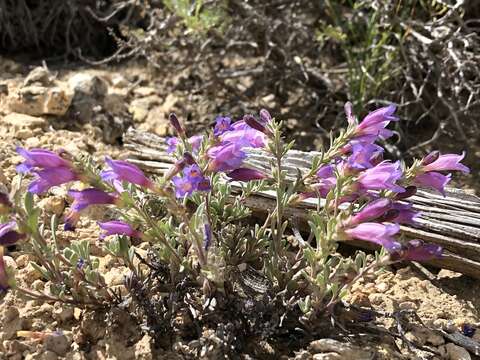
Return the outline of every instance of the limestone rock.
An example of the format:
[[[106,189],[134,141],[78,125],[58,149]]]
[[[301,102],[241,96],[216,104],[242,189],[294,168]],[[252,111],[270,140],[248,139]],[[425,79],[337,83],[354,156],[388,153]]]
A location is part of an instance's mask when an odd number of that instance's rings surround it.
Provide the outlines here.
[[[47,87],[35,85],[30,85],[19,89],[8,97],[8,106],[11,111],[35,116],[46,115],[52,115],[63,116],[67,111],[71,103],[73,94],[65,87],[60,85],[59,86]]]

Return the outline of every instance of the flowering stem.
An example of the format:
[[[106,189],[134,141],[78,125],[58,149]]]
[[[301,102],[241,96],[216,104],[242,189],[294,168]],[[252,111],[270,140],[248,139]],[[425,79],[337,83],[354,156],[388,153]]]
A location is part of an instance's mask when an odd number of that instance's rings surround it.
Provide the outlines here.
[[[157,225],[144,210],[135,203],[133,203],[133,207],[141,217],[143,217],[155,232],[158,236],[158,237],[161,242],[170,252],[174,257],[178,263],[179,265],[182,261],[181,259],[175,250],[168,241],[163,235],[161,231],[158,227]]]

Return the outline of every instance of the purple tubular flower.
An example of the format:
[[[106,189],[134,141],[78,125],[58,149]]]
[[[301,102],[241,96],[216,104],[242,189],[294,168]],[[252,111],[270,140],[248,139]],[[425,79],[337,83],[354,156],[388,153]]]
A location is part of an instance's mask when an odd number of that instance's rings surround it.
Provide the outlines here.
[[[199,151],[197,150],[199,150],[203,140],[203,135],[194,135],[189,138],[188,141],[192,147],[192,150],[194,153]]]
[[[204,178],[203,174],[201,170],[197,164],[193,164],[184,168],[183,172],[186,177],[193,183],[197,184],[201,182]]]
[[[167,146],[168,146],[166,152],[168,153],[166,154],[171,154],[175,152],[179,143],[179,139],[176,137],[168,137],[166,140]]]
[[[394,235],[398,233],[400,229],[397,224],[385,224],[364,222],[354,227],[344,230],[345,234],[351,239],[363,240],[374,243],[380,245],[384,247],[390,252],[401,248],[400,244],[395,240]]]
[[[153,189],[155,186],[153,182],[147,178],[141,170],[137,166],[130,163],[126,161],[117,160],[113,160],[107,157],[105,161],[111,170],[102,171],[101,176],[104,181],[124,181],[128,182],[147,188]]]
[[[247,147],[260,148],[265,146],[267,142],[267,138],[265,134],[255,129],[249,127],[245,129],[229,131],[223,134],[220,138],[222,145],[231,144],[237,144],[242,147]]]
[[[404,245],[399,249],[392,252],[391,256],[392,260],[421,261],[427,261],[433,259],[442,257],[443,248],[439,246],[434,244],[426,244],[420,240],[414,239],[416,240],[411,240],[405,245]]]
[[[413,179],[413,183],[417,186],[427,188],[434,189],[438,191],[443,195],[445,195],[445,187],[451,179],[451,174],[445,175],[441,174],[437,172],[430,172],[426,173],[420,174]]]
[[[356,126],[355,135],[354,139],[364,142],[374,142],[378,138],[385,139],[393,135],[392,131],[385,128],[392,121],[398,121],[398,118],[393,115],[396,110],[396,106],[392,104],[386,107],[383,107],[372,112],[367,115],[360,124]]]
[[[353,124],[352,125],[357,123],[356,119],[353,113],[353,106],[351,102],[346,102],[344,106],[344,110],[347,117],[347,120],[349,124]]]
[[[335,177],[334,166],[330,164],[331,165],[325,165],[320,167],[317,172],[316,175],[319,179],[323,179]]]
[[[193,164],[184,168],[183,173],[183,177],[177,176],[171,179],[175,187],[176,197],[179,198],[191,195],[195,191],[207,191],[211,190],[210,180],[204,176],[201,170],[197,164]]]
[[[71,207],[73,211],[78,212],[86,208],[91,205],[99,205],[114,204],[119,200],[116,196],[94,188],[91,188],[83,190],[69,190],[68,195],[74,199]]]
[[[92,205],[99,205],[116,204],[120,199],[116,196],[94,188],[89,188],[81,191],[77,190],[72,190],[68,191],[68,195],[74,199],[73,203],[72,203],[70,212],[66,215],[64,229],[66,231],[72,231],[75,229],[75,225],[78,220],[80,216],[80,212],[88,207]]]
[[[372,168],[367,169],[358,176],[358,185],[363,190],[390,190],[394,192],[400,193],[406,190],[402,187],[394,183],[401,178],[403,174],[400,168],[400,162],[392,163],[388,161],[384,161]]]
[[[175,189],[175,194],[177,198],[182,198],[186,196],[190,196],[193,192],[195,189],[195,184],[186,177],[182,177],[176,176],[172,178],[172,182],[174,183]]]
[[[138,238],[142,238],[143,234],[135,229],[129,224],[123,221],[117,220],[111,220],[113,221],[102,222],[98,222],[99,227],[106,231],[100,236],[101,240],[108,236],[113,235],[125,235],[131,237]]]
[[[71,169],[67,167],[58,167],[54,168],[46,168],[42,170],[34,171],[35,176],[36,174],[36,179],[31,182],[28,187],[28,192],[35,194],[40,194],[44,193],[52,187],[56,186],[73,181],[79,179],[78,175]]]
[[[364,207],[348,221],[348,225],[355,225],[376,219],[384,214],[391,208],[392,204],[391,200],[384,198],[379,199],[375,200],[368,204]]]
[[[214,134],[215,136],[219,136],[227,131],[233,130],[233,128],[231,124],[231,119],[230,117],[226,117],[218,116],[216,119],[216,121],[214,129]]]
[[[209,170],[217,172],[220,171],[232,171],[239,168],[242,164],[246,156],[245,152],[242,150],[242,146],[238,144],[234,143],[229,143],[229,144],[212,147],[208,152],[209,159],[211,159],[209,163]]]
[[[352,154],[348,158],[347,162],[347,166],[349,169],[360,170],[364,170],[375,166],[376,158],[383,153],[383,148],[377,145],[368,143],[361,143],[356,141],[352,143]]]
[[[460,171],[464,173],[469,173],[470,169],[466,166],[460,163],[465,157],[465,151],[461,155],[451,154],[439,155],[437,159],[431,162],[426,165],[424,165],[422,170],[425,172],[438,171]]]
[[[268,111],[269,110],[263,109],[261,109],[259,113],[261,122],[265,124],[271,123],[272,117]]]
[[[266,179],[267,175],[257,170],[246,168],[240,168],[228,173],[227,175],[231,180],[238,181],[248,181]]]
[[[17,146],[16,150],[18,154],[22,156],[26,160],[21,164],[16,167],[16,168],[19,173],[26,173],[30,171],[34,168],[46,168],[67,167],[71,166],[70,162],[64,159],[54,152],[42,149],[35,149],[27,150]]]
[[[204,232],[204,241],[203,246],[205,251],[207,251],[209,248],[211,244],[212,236],[212,232],[210,224],[208,222],[204,224],[203,234]]]
[[[10,222],[2,224],[0,224],[0,245],[3,246],[10,246],[15,244],[16,242],[25,237],[25,235],[21,234],[16,231],[17,225],[15,221],[10,221]]]
[[[412,209],[413,205],[412,204],[396,202],[392,204],[392,209],[397,211],[397,215],[392,219],[393,222],[401,224],[415,224],[415,223],[420,215],[420,213]]]

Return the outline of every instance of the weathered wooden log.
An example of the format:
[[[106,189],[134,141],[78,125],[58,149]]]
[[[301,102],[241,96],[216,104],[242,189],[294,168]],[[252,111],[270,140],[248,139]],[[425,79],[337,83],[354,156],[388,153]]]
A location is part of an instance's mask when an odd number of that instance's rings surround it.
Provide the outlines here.
[[[401,226],[401,231],[410,238],[416,238],[440,245],[445,249],[445,255],[441,258],[427,262],[432,266],[449,269],[480,279],[480,198],[459,189],[448,188],[445,197],[430,191],[420,190],[407,201],[413,204],[413,208],[421,212],[418,223],[415,227],[411,226]],[[171,166],[175,159],[166,153],[166,147],[164,139],[156,135],[130,129],[124,137],[128,160],[150,173],[162,174]],[[298,173],[305,173],[310,169],[313,159],[318,153],[293,150],[287,154],[284,163],[289,179],[295,179]],[[307,224],[308,212],[316,208],[318,204],[317,200],[307,200],[294,207],[287,209],[286,216],[290,221],[301,229],[307,230]],[[275,205],[275,198],[272,192],[261,192],[247,199],[246,205],[251,208],[254,213],[265,213],[272,210]],[[249,153],[246,161],[250,167],[266,170],[271,168],[271,159],[266,152],[253,148]],[[358,241],[350,243],[363,248],[371,248],[370,243]]]

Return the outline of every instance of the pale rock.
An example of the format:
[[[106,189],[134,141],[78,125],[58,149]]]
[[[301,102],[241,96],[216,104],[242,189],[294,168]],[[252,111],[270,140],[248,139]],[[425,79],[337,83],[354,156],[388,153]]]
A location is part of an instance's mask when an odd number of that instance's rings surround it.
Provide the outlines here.
[[[147,117],[149,113],[150,109],[152,109],[155,105],[159,105],[161,102],[161,98],[156,95],[151,95],[143,98],[135,99],[130,103],[128,110],[132,115],[134,122],[143,122]]]
[[[26,283],[30,285],[36,280],[38,280],[42,278],[42,274],[33,267],[31,263],[30,262],[27,266],[19,271],[18,277],[23,279]]]
[[[468,351],[462,347],[459,346],[452,343],[448,343],[445,347],[448,359],[451,360],[471,360],[471,357]]]
[[[345,358],[341,355],[337,353],[332,352],[330,353],[326,353],[314,354],[312,358],[314,360],[344,360]]]
[[[78,321],[80,320],[83,312],[82,309],[81,309],[77,307],[76,306],[73,310],[74,319]]]
[[[30,260],[30,256],[27,254],[22,254],[17,257],[16,260],[15,260],[18,267],[18,268],[22,268],[28,265],[28,264]]]
[[[62,323],[68,322],[68,321],[73,319],[74,317],[74,311],[72,307],[67,305],[62,304],[58,302],[54,304],[53,314],[53,318]]]
[[[112,269],[113,267],[117,262],[116,258],[109,254],[105,255],[107,256],[99,257],[99,266],[98,268],[101,273],[105,273]]]
[[[51,84],[53,80],[53,78],[50,73],[46,67],[36,67],[28,74],[24,81],[23,86],[28,86],[37,83],[41,85],[47,86]]]
[[[331,339],[325,338],[323,339],[315,340],[310,343],[309,348],[310,352],[314,354],[324,353],[327,354],[334,353],[339,355],[341,359],[346,360],[369,360],[373,359],[374,355],[371,351],[365,350],[359,347]],[[336,359],[333,356],[332,359]]]
[[[146,121],[148,125],[149,130],[160,136],[163,136],[167,135],[170,129],[170,125],[169,122],[163,114],[161,109],[162,107],[157,106],[149,111]]]
[[[6,268],[9,268],[15,270],[17,269],[17,264],[15,260],[10,256],[5,256],[3,257]]]
[[[30,130],[37,128],[42,128],[46,126],[46,121],[44,118],[14,112],[7,115],[3,118],[3,122],[11,126],[13,131],[14,136],[21,139],[27,139],[32,136],[33,132]]]
[[[77,98],[78,93],[79,94],[91,96],[104,96],[108,91],[108,85],[106,81],[100,77],[96,75],[85,73],[77,73],[68,80],[68,84],[75,95],[74,97]]]
[[[25,144],[26,148],[36,148],[40,147],[40,141],[38,137],[30,137],[25,140]]]
[[[49,335],[45,338],[44,343],[45,349],[53,352],[60,356],[65,356],[69,350],[72,342],[65,334],[56,333]]]
[[[124,88],[128,86],[129,85],[129,81],[123,76],[120,74],[114,74],[111,78],[111,84],[115,87],[120,88]]]
[[[399,309],[404,310],[413,310],[417,309],[417,305],[414,302],[410,301],[404,301],[399,304]]]
[[[127,268],[112,268],[111,270],[104,274],[104,278],[106,283],[109,287],[119,285],[123,285],[125,276],[129,273],[129,269]]]
[[[72,101],[73,95],[68,88],[62,86],[47,87],[34,85],[30,85],[19,89],[8,97],[8,103],[9,109],[14,112],[36,116],[45,115],[54,115],[61,116],[65,115],[69,108]]]
[[[152,87],[148,87],[144,86],[142,87],[138,87],[133,90],[134,95],[141,97],[145,97],[156,94],[156,89]]]
[[[20,316],[18,309],[14,306],[3,306],[3,308],[1,308],[0,317],[2,323],[7,323],[11,322],[16,319]]]
[[[382,282],[378,284],[374,287],[376,288],[377,292],[381,293],[385,293],[389,288],[389,285],[387,283],[383,282]]]
[[[41,292],[45,290],[45,282],[40,279],[36,279],[31,285],[32,289],[37,290],[35,291]]]
[[[375,305],[379,305],[383,303],[384,301],[384,296],[381,294],[377,293],[373,293],[368,296],[368,298],[371,304]]]
[[[144,360],[151,360],[153,359],[152,348],[152,338],[148,335],[144,335],[141,340],[137,342],[134,346],[134,349],[135,359]]]
[[[63,213],[65,206],[65,202],[63,197],[57,196],[51,196],[41,200],[38,204],[39,207],[44,210],[48,213],[51,213],[56,215],[59,216]]]

